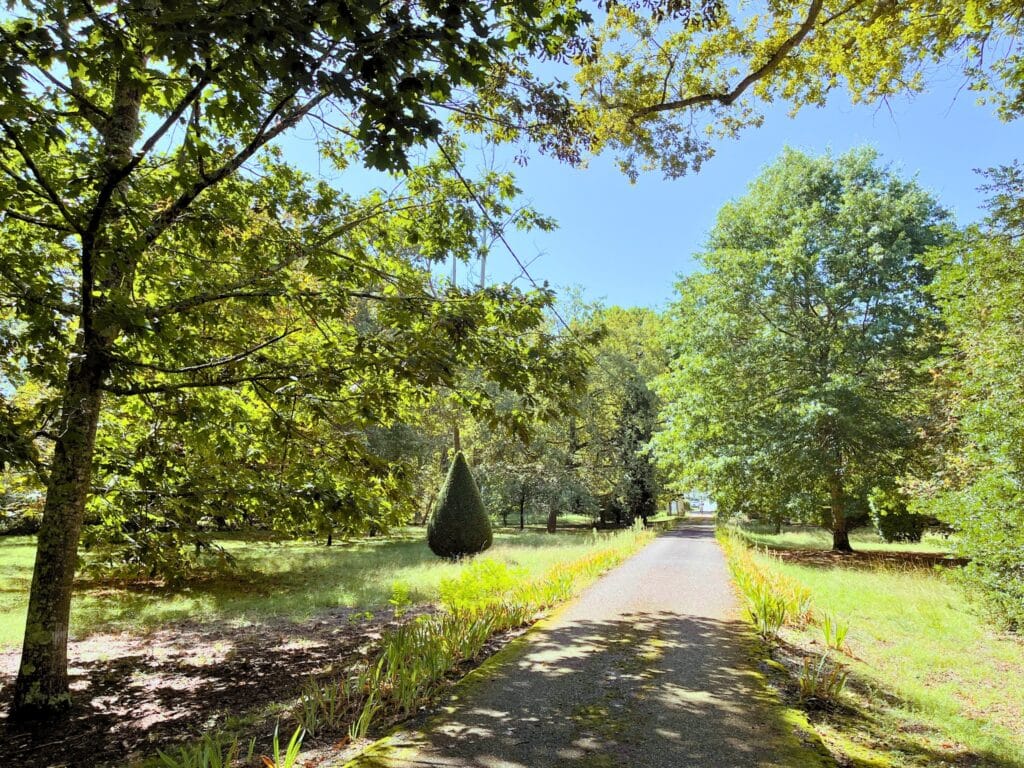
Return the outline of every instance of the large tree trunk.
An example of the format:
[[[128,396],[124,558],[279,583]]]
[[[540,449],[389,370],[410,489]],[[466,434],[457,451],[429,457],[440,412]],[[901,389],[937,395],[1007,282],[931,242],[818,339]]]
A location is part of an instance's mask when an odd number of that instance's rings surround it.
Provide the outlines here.
[[[830,495],[831,517],[833,540],[833,551],[845,553],[853,552],[849,539],[849,535],[843,497],[843,490],[841,480],[835,476],[830,482]]]
[[[67,675],[67,644],[71,596],[85,506],[89,494],[96,432],[102,401],[102,385],[108,371],[108,355],[120,330],[115,326],[98,329],[93,325],[97,314],[113,293],[131,292],[137,256],[122,251],[123,241],[117,234],[126,221],[122,210],[111,203],[126,187],[124,170],[130,164],[139,130],[143,85],[138,74],[145,66],[145,60],[125,52],[103,133],[105,159],[97,181],[95,207],[81,236],[81,305],[79,333],[69,361],[35,561],[22,654],[11,711],[12,720],[41,719],[59,714],[70,705]]]
[[[77,551],[86,501],[89,494],[96,429],[100,413],[102,372],[99,365],[83,356],[70,366],[37,546],[21,661],[16,682],[11,717],[18,720],[43,719],[64,711],[70,704],[67,675],[67,641],[72,587],[77,561]]]
[[[557,519],[557,508],[553,504],[549,509],[547,521],[547,532],[551,534],[556,533]]]

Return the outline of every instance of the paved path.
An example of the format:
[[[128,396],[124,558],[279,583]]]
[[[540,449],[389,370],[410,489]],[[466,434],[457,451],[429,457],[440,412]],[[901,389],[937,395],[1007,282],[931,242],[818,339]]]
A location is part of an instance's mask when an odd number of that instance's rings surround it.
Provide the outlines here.
[[[352,763],[360,768],[422,768],[429,765],[457,768],[600,768],[778,766],[801,768],[830,764],[784,720],[784,711],[764,688],[749,659],[749,630],[739,619],[724,560],[710,526],[689,526],[664,534],[638,554],[594,584],[578,600],[527,635],[458,687],[446,712],[431,719],[422,731],[396,735]]]

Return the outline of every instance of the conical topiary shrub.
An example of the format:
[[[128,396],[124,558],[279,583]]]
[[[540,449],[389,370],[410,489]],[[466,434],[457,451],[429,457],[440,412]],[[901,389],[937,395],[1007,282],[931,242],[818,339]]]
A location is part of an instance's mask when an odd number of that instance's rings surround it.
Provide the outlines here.
[[[463,454],[459,452],[455,457],[427,526],[428,545],[435,554],[442,557],[453,558],[484,551],[492,545],[492,530],[478,488]]]

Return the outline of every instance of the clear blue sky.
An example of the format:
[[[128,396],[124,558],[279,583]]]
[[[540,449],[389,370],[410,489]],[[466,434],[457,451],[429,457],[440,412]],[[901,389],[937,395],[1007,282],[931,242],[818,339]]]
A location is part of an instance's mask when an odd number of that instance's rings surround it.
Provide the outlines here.
[[[516,173],[524,198],[560,223],[554,233],[515,234],[510,241],[521,259],[532,262],[530,273],[539,281],[547,280],[554,286],[581,286],[587,299],[601,299],[610,304],[662,307],[671,299],[677,275],[692,271],[696,266],[691,256],[701,247],[722,203],[742,195],[748,183],[788,145],[811,153],[840,152],[866,144],[873,146],[903,174],[917,177],[962,224],[979,219],[982,196],[976,190],[982,179],[973,171],[1023,158],[1024,122],[1001,123],[989,107],[976,105],[974,93],[958,90],[963,80],[952,76],[920,96],[898,99],[886,106],[853,106],[838,92],[826,108],[804,110],[791,120],[784,104],[769,112],[763,127],[746,131],[739,139],[719,142],[716,156],[697,174],[670,182],[651,172],[633,185],[615,168],[610,156],[593,159],[588,169],[575,169],[545,158],[535,158],[524,168],[498,162]],[[489,279],[509,279],[520,272],[509,255],[497,247],[488,264]],[[309,159],[310,142],[301,149],[297,139],[286,143],[286,150]],[[468,152],[468,172],[486,163],[482,152]],[[336,180],[341,183],[361,181],[344,174]]]

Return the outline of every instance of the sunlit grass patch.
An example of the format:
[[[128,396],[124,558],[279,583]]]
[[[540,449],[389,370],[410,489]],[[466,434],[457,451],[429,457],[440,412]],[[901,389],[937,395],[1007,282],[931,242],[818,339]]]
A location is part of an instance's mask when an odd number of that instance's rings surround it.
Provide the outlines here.
[[[101,630],[147,631],[183,621],[202,623],[225,622],[243,624],[275,619],[301,621],[330,609],[378,610],[391,607],[397,583],[407,600],[407,607],[437,602],[441,581],[459,576],[473,561],[453,562],[437,558],[428,549],[421,530],[413,529],[400,538],[367,539],[330,547],[304,542],[279,542],[231,537],[221,542],[236,559],[236,568],[175,589],[89,586],[77,590],[72,609],[72,635],[79,638]],[[482,556],[535,577],[560,563],[582,557],[596,546],[592,532],[562,533],[496,533],[494,546]],[[0,647],[12,648],[21,642],[35,545],[31,537],[0,538]]]
[[[0,649],[14,647],[21,642],[27,608],[27,599],[35,553],[35,545],[33,537],[25,536],[0,537]]]
[[[768,579],[797,584],[809,591],[813,612],[847,628],[841,661],[850,674],[842,708],[815,719],[824,740],[856,766],[986,765],[1001,768],[1024,765],[1024,640],[1001,633],[985,620],[959,584],[944,570],[882,566],[854,569],[828,564],[805,564],[748,549],[746,555]],[[779,633],[791,653],[814,657],[827,651],[827,631],[817,626],[790,624]],[[804,541],[799,534],[783,534],[785,543]]]

